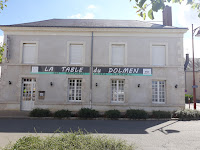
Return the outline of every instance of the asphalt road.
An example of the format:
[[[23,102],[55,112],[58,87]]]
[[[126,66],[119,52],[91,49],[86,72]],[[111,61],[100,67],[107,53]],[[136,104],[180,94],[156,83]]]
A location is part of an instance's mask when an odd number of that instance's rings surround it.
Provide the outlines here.
[[[0,119],[0,146],[4,146],[10,141],[15,141],[24,135],[35,134],[36,130],[38,135],[45,136],[51,134],[58,130],[65,132],[72,130],[84,129],[97,135],[106,135],[112,137],[121,139],[126,141],[130,144],[135,144],[139,150],[143,149],[146,150],[182,150],[200,150],[200,121],[145,121],[134,121],[132,120],[128,121],[106,120],[44,120],[22,119]]]

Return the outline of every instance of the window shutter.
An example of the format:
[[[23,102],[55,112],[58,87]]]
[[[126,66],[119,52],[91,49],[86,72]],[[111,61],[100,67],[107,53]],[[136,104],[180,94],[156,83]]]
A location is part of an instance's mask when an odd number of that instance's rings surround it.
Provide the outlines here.
[[[23,63],[31,64],[36,63],[36,44],[23,44]]]
[[[83,45],[70,45],[70,64],[82,64],[82,60],[83,50]]]
[[[166,65],[166,51],[165,53],[166,49],[165,46],[152,46],[152,65],[155,65],[162,66]]]
[[[124,65],[124,57],[125,49],[125,45],[112,45],[112,65]]]

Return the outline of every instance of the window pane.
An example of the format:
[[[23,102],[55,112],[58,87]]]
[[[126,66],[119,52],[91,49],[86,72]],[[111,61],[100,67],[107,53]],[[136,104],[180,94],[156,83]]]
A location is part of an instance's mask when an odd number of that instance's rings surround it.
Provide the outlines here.
[[[23,89],[22,94],[22,100],[25,101],[35,101],[36,84],[36,79],[27,78],[23,78],[22,81],[22,91]]]
[[[69,92],[68,90],[69,94],[69,100],[76,101],[81,101],[81,92],[82,80],[78,79],[69,79]]]
[[[111,88],[112,92],[112,96],[111,101],[118,101],[118,102],[122,101],[123,103],[124,99],[124,80],[112,80]]]
[[[165,81],[152,81],[152,102],[165,102]]]

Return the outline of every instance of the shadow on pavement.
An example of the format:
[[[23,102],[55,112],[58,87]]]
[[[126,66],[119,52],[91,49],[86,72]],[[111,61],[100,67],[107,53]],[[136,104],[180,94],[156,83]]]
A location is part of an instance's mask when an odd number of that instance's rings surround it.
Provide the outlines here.
[[[148,134],[145,130],[151,127],[167,122],[168,121],[163,121],[159,120],[155,121],[144,121],[128,120],[124,121],[114,120],[47,120],[27,119],[0,119],[0,132],[10,132],[25,133],[29,132],[30,133],[36,133],[34,132],[41,133],[53,133],[57,130],[61,131],[62,132],[75,131],[79,129],[85,130],[91,133],[97,133],[118,134]],[[164,131],[167,132],[177,132],[175,131]],[[156,130],[160,130],[165,127],[165,126],[161,128]]]

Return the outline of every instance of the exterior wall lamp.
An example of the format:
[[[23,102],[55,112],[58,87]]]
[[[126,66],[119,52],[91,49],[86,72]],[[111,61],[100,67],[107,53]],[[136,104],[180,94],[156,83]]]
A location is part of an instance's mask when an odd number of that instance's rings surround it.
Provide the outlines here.
[[[53,82],[50,82],[50,86],[53,86]]]
[[[198,31],[196,35],[195,36],[196,36],[200,37],[200,26],[194,29],[193,27],[193,23],[192,25],[192,45],[193,59],[193,87],[192,85],[193,91],[193,95],[194,105],[194,109],[196,109],[196,89],[197,87],[195,83],[195,72],[194,57],[194,37],[195,32]]]
[[[140,84],[138,84],[138,89],[140,86]]]
[[[11,81],[8,82],[10,86],[12,83]]]
[[[178,88],[178,85],[176,83],[175,88]]]

